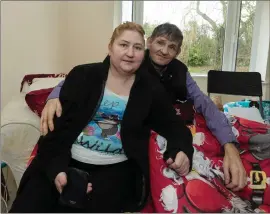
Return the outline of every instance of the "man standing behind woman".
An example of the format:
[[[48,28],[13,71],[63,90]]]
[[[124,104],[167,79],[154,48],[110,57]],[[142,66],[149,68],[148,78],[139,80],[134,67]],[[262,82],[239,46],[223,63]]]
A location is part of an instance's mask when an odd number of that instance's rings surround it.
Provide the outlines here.
[[[167,92],[167,96],[170,97],[172,104],[176,104],[178,100],[183,101],[187,100],[193,104],[197,112],[201,113],[205,117],[207,125],[210,130],[216,137],[224,148],[225,154],[223,163],[226,187],[234,191],[238,191],[245,187],[247,183],[247,176],[240,157],[239,152],[235,145],[237,145],[237,141],[232,131],[232,129],[225,115],[221,112],[218,109],[211,99],[202,92],[196,83],[192,78],[185,64],[175,58],[180,54],[183,40],[183,34],[177,26],[169,23],[165,23],[158,26],[153,30],[152,34],[147,40],[147,49],[145,53],[144,66],[146,66],[153,79],[160,81],[164,86]],[[48,98],[48,101],[42,113],[41,122],[41,132],[45,135],[48,131],[48,126],[51,131],[54,129],[53,118],[55,114],[59,117],[62,111],[62,108],[58,98],[63,82],[62,82],[57,86],[56,86]]]

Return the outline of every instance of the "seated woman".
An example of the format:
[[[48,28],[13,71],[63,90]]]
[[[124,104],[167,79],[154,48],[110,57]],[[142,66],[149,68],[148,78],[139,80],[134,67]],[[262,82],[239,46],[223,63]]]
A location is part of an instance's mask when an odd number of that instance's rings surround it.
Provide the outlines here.
[[[39,139],[37,154],[23,175],[16,198],[9,212],[120,212],[127,211],[131,212],[140,211],[144,206],[150,191],[149,174],[148,143],[151,130],[155,131],[166,138],[168,142],[164,158],[169,167],[173,169],[180,175],[185,175],[191,170],[193,150],[191,132],[177,115],[159,82],[152,79],[144,66],[140,66],[144,58],[144,29],[138,24],[127,22],[117,27],[114,31],[109,44],[109,55],[103,62],[76,66],[69,73],[61,90],[59,98],[62,106],[62,116],[54,118],[54,130]],[[89,193],[87,202],[82,209],[73,209],[61,205],[58,201],[69,180],[66,174],[71,167],[86,171],[90,176],[90,182],[85,190]]]
[[[159,81],[164,85],[168,98],[169,96],[173,105],[185,100],[193,104],[196,111],[202,114],[206,120],[207,126],[223,147],[225,154],[223,163],[226,187],[234,191],[240,191],[247,183],[247,179],[246,172],[244,168],[238,151],[235,144],[238,144],[231,127],[225,115],[221,112],[218,109],[208,96],[205,95],[200,89],[189,73],[186,65],[177,59],[175,58],[180,54],[183,38],[182,32],[175,24],[165,23],[156,27],[147,41],[147,49],[145,54],[144,65],[148,68],[147,72],[152,76],[151,82],[155,80]],[[47,134],[48,126],[52,132],[54,125],[52,119],[55,113],[59,116],[61,115],[61,105],[58,98],[63,81],[53,90],[48,99],[49,99],[42,113],[41,122],[41,130],[43,134]]]

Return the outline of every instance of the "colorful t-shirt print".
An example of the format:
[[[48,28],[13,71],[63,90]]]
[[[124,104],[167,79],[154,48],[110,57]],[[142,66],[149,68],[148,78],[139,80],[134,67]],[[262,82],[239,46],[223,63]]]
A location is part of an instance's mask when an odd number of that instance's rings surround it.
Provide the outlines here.
[[[104,155],[108,155],[121,156],[125,157],[124,152],[122,146],[120,135],[121,123],[128,100],[128,96],[120,96],[105,88],[104,96],[96,113],[92,120],[88,124],[83,130],[74,143],[72,151],[75,152],[83,149],[84,151],[80,155],[86,154],[84,155],[91,156],[90,153],[85,154],[85,149],[92,152],[97,152],[104,157]],[[78,146],[81,148],[78,150]],[[91,158],[91,157],[87,157],[87,159]]]

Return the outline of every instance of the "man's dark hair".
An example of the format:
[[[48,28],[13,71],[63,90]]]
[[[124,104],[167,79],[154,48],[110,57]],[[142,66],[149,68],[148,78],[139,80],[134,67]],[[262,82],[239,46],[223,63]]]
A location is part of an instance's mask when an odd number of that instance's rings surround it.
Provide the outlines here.
[[[157,26],[153,31],[151,36],[150,37],[150,38],[155,39],[156,37],[163,36],[167,37],[170,41],[179,42],[179,48],[182,44],[183,39],[183,35],[180,29],[175,25],[167,22],[167,23],[162,24]]]

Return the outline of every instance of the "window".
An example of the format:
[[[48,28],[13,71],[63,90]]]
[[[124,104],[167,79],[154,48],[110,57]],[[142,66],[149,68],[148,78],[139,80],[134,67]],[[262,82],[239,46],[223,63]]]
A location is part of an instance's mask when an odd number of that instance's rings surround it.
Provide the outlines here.
[[[255,14],[256,5],[256,1],[242,1],[241,9],[241,13],[240,24],[238,35],[238,46],[237,50],[236,67],[236,71],[249,71],[252,42],[253,30]]]
[[[122,1],[122,22],[128,21],[132,21],[132,8],[133,4],[132,1]]]
[[[157,25],[165,22],[169,22],[177,25],[182,30],[184,37],[181,53],[178,58],[188,66],[190,72],[205,74],[211,69],[233,71],[254,71],[254,69],[259,62],[256,56],[256,44],[253,38],[255,38],[253,28],[256,26],[254,21],[261,11],[255,9],[260,3],[265,5],[260,7],[264,10],[269,6],[269,2],[263,3],[256,1],[127,1],[123,1],[123,8],[122,13],[123,17],[128,17],[137,23],[142,24],[146,32],[146,36],[149,36],[153,30]],[[269,32],[269,14],[265,11],[263,19],[268,15],[267,23],[264,24],[264,28],[267,26]],[[267,41],[263,41],[269,43],[269,37]],[[129,9],[123,9],[128,7],[129,3]],[[263,52],[268,52],[268,49]]]
[[[168,21],[178,26],[183,33],[184,37],[183,44],[180,55],[177,57],[188,66],[190,72],[197,73],[205,73],[211,69],[221,69],[223,50],[225,25],[227,5],[225,1],[223,5],[218,1],[168,1],[164,2],[148,1],[144,1],[144,10],[143,25],[147,36],[150,36],[153,29],[160,24]],[[162,13],[162,16],[158,15]]]

